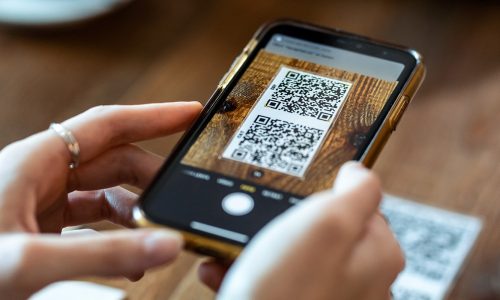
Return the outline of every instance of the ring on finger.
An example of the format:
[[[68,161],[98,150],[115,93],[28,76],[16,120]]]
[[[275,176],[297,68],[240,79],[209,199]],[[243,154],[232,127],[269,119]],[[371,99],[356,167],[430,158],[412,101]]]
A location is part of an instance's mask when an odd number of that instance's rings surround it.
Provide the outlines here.
[[[52,123],[49,128],[51,130],[55,132],[58,136],[62,138],[66,145],[69,151],[71,156],[71,160],[69,164],[69,169],[74,169],[78,167],[79,163],[80,152],[80,148],[78,143],[72,132],[59,123]]]

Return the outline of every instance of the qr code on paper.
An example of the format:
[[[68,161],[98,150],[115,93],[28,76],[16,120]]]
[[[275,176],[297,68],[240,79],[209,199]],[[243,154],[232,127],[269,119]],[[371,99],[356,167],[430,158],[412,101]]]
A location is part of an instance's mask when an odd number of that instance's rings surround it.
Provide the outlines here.
[[[323,121],[329,121],[333,116],[335,111],[339,109],[341,103],[350,87],[349,83],[331,79],[293,70],[288,70],[282,81],[277,84],[273,84],[270,89],[273,90],[269,100],[265,103],[267,107],[304,116],[308,116],[316,118]]]
[[[406,260],[405,268],[396,280],[392,287],[395,300],[440,300],[444,299],[474,243],[482,227],[482,222],[477,218],[448,211],[386,194],[381,206],[382,212],[388,220],[389,224],[404,252]]]
[[[410,212],[406,213],[396,212],[388,208],[383,212],[390,221],[392,230],[393,230],[405,252],[405,256],[408,271],[426,278],[437,281],[441,280],[446,272],[448,266],[452,263],[450,253],[456,249],[463,237],[464,231],[461,227],[445,226],[432,220],[421,218],[417,218]]]
[[[302,173],[305,164],[312,156],[314,148],[318,144],[323,132],[323,130],[313,128],[281,120],[259,115],[245,132],[239,137],[240,141],[237,148],[231,153],[233,159],[262,167],[287,173],[298,174]]]
[[[429,295],[424,292],[418,291],[418,290],[403,288],[393,288],[392,290],[393,296],[392,300],[434,300]]]
[[[223,152],[221,157],[296,176],[302,177],[312,161],[348,94],[351,83],[297,70],[282,66],[268,87],[257,101]]]

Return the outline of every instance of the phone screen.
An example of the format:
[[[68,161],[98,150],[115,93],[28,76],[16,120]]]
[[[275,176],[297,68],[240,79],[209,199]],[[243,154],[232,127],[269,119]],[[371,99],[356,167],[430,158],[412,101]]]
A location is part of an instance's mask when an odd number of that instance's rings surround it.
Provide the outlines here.
[[[412,65],[406,54],[367,42],[338,37],[315,37],[311,34],[297,34],[283,30],[275,30],[262,39],[248,63],[230,86],[220,102],[179,147],[143,198],[142,207],[149,217],[155,222],[240,245],[246,244],[260,228],[276,216],[314,192],[331,188],[340,165],[346,161],[360,158],[409,74]]]

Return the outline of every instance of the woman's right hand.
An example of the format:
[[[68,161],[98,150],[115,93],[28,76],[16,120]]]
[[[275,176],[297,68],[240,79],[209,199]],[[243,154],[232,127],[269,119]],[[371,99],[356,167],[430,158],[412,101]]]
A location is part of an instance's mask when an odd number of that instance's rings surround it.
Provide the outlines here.
[[[404,266],[404,256],[393,234],[378,209],[381,198],[381,188],[378,178],[359,163],[349,162],[342,167],[332,190],[316,194],[300,204],[290,209],[267,225],[248,245],[226,274],[223,267],[214,262],[208,262],[201,265],[199,275],[205,283],[215,289],[222,283],[219,293],[219,299],[371,299],[390,299],[390,286]]]

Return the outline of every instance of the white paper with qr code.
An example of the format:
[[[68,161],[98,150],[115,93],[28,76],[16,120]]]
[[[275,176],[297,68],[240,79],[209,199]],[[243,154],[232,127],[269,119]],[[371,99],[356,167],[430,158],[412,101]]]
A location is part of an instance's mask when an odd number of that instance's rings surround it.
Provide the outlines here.
[[[406,264],[404,271],[399,275],[392,287],[392,291],[395,300],[436,300],[445,298],[470,251],[482,227],[481,219],[452,212],[388,195],[385,195],[381,208],[383,213],[387,218],[405,254]]]
[[[344,102],[351,87],[351,83],[338,80],[282,66],[266,90],[256,103],[226,147],[222,154],[223,158],[230,159],[294,176],[302,177],[322,143]]]

